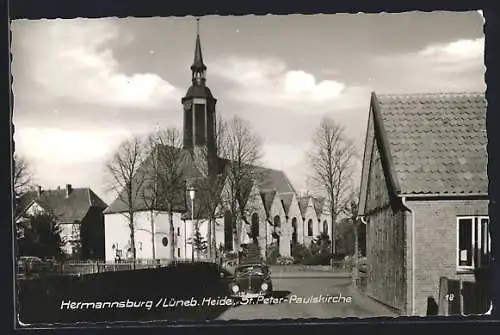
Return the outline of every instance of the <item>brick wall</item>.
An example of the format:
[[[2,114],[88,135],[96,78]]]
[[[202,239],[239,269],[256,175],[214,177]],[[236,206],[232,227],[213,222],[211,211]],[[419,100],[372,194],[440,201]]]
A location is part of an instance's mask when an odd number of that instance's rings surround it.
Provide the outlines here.
[[[426,201],[408,201],[408,206],[414,211],[415,229],[415,244],[416,248],[415,261],[415,315],[426,315],[427,299],[430,295],[438,302],[439,279],[442,275],[452,279],[474,280],[474,275],[458,273],[456,264],[457,250],[457,216],[488,216],[488,200],[428,200]],[[411,255],[411,245],[409,244],[409,255]],[[411,221],[407,223],[410,231]],[[408,262],[411,268],[411,257]],[[412,280],[408,280],[409,286]],[[409,293],[412,287],[408,287]]]

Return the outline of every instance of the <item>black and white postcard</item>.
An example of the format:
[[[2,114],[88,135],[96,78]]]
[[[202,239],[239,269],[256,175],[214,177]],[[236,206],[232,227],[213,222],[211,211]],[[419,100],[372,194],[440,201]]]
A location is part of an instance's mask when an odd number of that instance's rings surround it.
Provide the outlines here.
[[[491,241],[488,208],[487,146],[483,16],[481,11],[457,12],[404,12],[403,13],[177,17],[14,20],[11,25],[15,139],[14,192],[15,196],[16,314],[20,326],[113,322],[315,319],[472,315],[487,314],[491,307],[490,280]]]

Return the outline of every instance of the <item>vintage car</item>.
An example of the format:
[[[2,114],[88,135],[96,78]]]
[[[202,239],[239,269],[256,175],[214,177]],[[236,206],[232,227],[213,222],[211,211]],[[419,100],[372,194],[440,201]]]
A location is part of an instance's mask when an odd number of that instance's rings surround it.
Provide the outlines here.
[[[267,265],[263,264],[259,264],[246,264],[237,266],[234,272],[233,278],[229,285],[231,296],[235,298],[249,298],[261,296],[268,296],[272,294],[273,287],[270,275],[271,272]]]

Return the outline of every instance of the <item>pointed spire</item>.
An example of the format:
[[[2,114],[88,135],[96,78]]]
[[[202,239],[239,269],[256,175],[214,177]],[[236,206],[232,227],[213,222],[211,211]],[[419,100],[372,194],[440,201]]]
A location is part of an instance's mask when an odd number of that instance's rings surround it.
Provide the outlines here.
[[[195,50],[193,66],[192,64],[191,69],[194,72],[203,72],[207,69],[203,61],[199,31],[199,18],[197,18],[197,32]]]

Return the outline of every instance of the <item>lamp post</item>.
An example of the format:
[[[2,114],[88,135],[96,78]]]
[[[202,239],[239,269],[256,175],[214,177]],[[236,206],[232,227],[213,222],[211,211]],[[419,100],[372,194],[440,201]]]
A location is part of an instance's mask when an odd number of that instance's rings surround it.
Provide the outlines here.
[[[192,222],[191,223],[192,227],[191,236],[191,248],[192,246],[191,255],[191,259],[193,263],[194,261],[194,207],[195,191],[194,187],[190,187],[188,190],[190,199],[191,199],[191,218]]]

